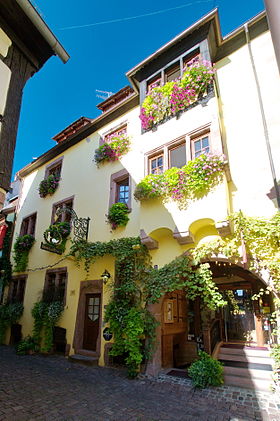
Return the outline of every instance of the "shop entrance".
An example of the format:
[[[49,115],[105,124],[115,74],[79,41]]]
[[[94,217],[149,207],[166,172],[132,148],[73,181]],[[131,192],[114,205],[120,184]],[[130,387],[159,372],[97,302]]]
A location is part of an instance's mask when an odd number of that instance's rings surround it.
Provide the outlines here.
[[[235,341],[256,342],[256,328],[255,323],[251,289],[231,289],[223,291],[223,295],[228,304],[224,307],[223,312],[225,339],[226,342],[231,341]]]

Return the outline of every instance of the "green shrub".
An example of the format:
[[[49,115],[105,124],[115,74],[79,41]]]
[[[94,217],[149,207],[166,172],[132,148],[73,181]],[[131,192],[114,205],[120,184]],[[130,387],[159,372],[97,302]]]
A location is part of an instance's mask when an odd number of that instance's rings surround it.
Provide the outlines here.
[[[120,226],[126,226],[129,220],[128,214],[129,210],[126,204],[122,203],[116,203],[111,206],[111,207],[107,216],[108,221],[111,225],[112,229],[115,229]]]
[[[16,347],[16,351],[17,355],[25,355],[29,353],[30,351],[33,352],[38,351],[38,347],[36,343],[34,338],[29,335],[23,339],[18,343]]]
[[[280,344],[276,344],[278,345],[274,345],[272,350],[271,352],[271,356],[274,358],[275,362],[275,366],[276,368],[280,368]]]
[[[34,243],[35,239],[32,235],[26,234],[27,235],[20,236],[17,238],[14,244],[14,256],[15,264],[14,271],[17,272],[23,272],[26,270],[28,263],[28,258],[29,252]]]
[[[205,388],[209,386],[219,386],[223,384],[223,367],[221,363],[213,358],[205,352],[199,351],[198,353],[199,359],[192,364],[188,371],[188,373],[191,378],[193,385],[198,388]]]
[[[0,305],[0,344],[4,342],[6,332],[7,328],[18,321],[22,315],[23,311],[23,305],[20,303],[8,303]]]

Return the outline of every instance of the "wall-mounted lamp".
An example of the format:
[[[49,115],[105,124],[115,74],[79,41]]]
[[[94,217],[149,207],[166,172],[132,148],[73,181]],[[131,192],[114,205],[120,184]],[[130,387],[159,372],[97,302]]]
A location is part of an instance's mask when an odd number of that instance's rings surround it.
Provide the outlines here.
[[[102,279],[104,284],[108,283],[107,282],[111,277],[110,273],[106,270],[108,269],[105,269],[101,276]]]

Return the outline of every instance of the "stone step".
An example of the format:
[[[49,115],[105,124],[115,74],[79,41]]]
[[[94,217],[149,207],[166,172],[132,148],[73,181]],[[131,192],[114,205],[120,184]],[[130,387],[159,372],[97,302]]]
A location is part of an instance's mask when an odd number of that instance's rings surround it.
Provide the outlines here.
[[[220,352],[217,359],[222,360],[235,361],[248,362],[272,365],[273,361],[271,358],[264,356],[258,356],[229,354]]]
[[[86,365],[97,366],[99,358],[97,357],[91,357],[83,355],[77,354],[73,354],[68,357],[69,361],[74,363],[78,363]]]
[[[241,356],[247,355],[251,356],[270,357],[270,351],[268,350],[262,350],[248,347],[239,349],[223,347],[223,345],[220,349],[220,353],[224,354],[237,355],[243,355]]]
[[[266,391],[266,392],[270,391],[270,386],[272,385],[272,381],[267,379],[249,378],[242,376],[238,376],[225,374],[224,377],[224,383],[225,385],[236,386],[241,388],[245,388],[257,390]]]
[[[247,368],[224,366],[224,374],[227,375],[235,376],[239,376],[251,379],[253,378],[256,379],[260,379],[272,381],[272,371],[262,370]]]

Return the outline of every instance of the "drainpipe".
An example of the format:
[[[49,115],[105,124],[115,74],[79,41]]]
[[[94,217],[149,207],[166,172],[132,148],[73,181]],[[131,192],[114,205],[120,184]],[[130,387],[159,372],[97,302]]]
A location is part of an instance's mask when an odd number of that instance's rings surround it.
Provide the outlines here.
[[[64,64],[69,60],[69,55],[51,31],[47,25],[37,12],[29,0],[15,0],[28,17],[41,34],[56,55],[61,59]]]
[[[264,108],[260,86],[258,77],[254,60],[252,52],[250,37],[247,23],[245,23],[244,28],[246,37],[246,41],[248,46],[249,55],[256,84],[257,92],[259,103],[260,110],[262,118],[263,127],[266,145],[270,166],[273,182],[276,194],[277,204],[278,210],[280,210],[280,192],[276,177],[276,174],[272,154],[269,136],[266,118]]]
[[[279,0],[264,0],[265,5],[267,14],[268,23],[273,43],[277,62],[279,71],[280,74],[280,13]]]

